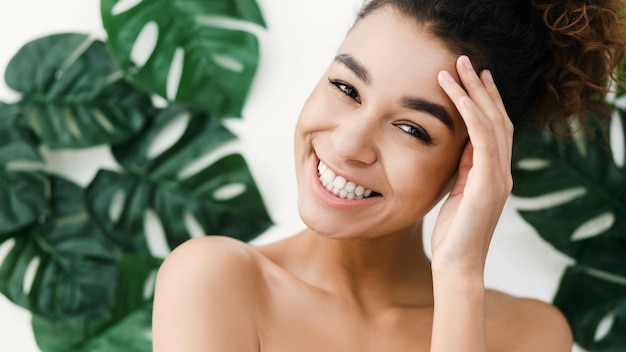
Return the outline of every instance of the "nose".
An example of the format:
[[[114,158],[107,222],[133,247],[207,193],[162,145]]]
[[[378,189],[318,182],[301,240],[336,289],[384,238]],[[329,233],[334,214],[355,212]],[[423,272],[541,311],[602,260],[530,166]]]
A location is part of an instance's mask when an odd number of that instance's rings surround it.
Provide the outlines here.
[[[345,162],[369,165],[374,163],[378,158],[378,151],[376,145],[377,135],[380,127],[365,118],[357,116],[341,117],[342,121],[336,125],[331,134],[331,142],[338,157]]]

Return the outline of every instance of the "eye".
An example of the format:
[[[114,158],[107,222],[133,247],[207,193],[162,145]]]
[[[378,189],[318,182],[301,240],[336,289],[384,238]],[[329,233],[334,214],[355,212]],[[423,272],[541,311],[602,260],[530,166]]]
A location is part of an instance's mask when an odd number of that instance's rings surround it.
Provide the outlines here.
[[[351,98],[358,103],[362,103],[359,95],[356,89],[348,84],[344,82],[336,80],[330,79],[329,78],[329,83],[339,90],[340,91],[347,96]]]
[[[432,146],[433,143],[433,139],[422,127],[404,123],[402,124],[396,125],[405,132],[422,142]]]

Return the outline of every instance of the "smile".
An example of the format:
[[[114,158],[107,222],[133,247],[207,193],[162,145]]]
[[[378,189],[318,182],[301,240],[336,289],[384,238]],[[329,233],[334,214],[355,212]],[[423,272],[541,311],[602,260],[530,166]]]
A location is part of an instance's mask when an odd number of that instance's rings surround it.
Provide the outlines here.
[[[325,188],[336,196],[342,199],[357,200],[378,196],[380,196],[380,194],[348,180],[342,176],[338,176],[321,161],[318,163],[318,175],[320,181]]]

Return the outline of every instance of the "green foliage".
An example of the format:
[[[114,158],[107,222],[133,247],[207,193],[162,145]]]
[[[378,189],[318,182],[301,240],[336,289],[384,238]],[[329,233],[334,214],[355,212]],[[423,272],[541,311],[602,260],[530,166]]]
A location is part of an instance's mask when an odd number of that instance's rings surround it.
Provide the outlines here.
[[[57,352],[66,351],[151,351],[151,298],[154,288],[154,276],[161,261],[144,254],[127,255],[121,257],[118,263],[119,274],[114,295],[110,309],[106,314],[93,318],[48,319],[35,315],[32,320],[36,339],[39,346],[45,346],[45,350]]]
[[[35,338],[42,351],[151,351],[152,304],[156,272],[163,258],[151,252],[146,225],[151,220],[161,225],[170,250],[197,234],[224,234],[248,241],[272,225],[256,185],[241,154],[221,154],[222,147],[237,138],[222,125],[221,117],[239,116],[258,63],[258,43],[255,35],[244,30],[247,22],[256,28],[265,24],[254,0],[189,1],[145,1],[126,11],[120,11],[117,1],[101,0],[102,16],[109,38],[107,44],[83,34],[65,33],[42,37],[24,45],[6,67],[5,82],[22,96],[15,104],[0,103],[0,243],[8,254],[0,260],[0,292],[13,302],[31,311]],[[40,152],[43,147],[51,154],[57,149],[79,149],[99,145],[107,145],[120,167],[114,170],[101,169],[84,187],[47,171],[51,166]],[[158,26],[155,50],[148,52],[146,64],[137,65],[133,58],[136,39],[148,22]],[[152,93],[163,96],[176,103],[161,109],[153,105]],[[176,68],[171,65],[177,55],[181,57],[180,80],[174,79]]]
[[[108,303],[111,299],[117,274],[116,263],[119,253],[117,249],[94,224],[87,213],[84,203],[77,201],[81,199],[83,190],[79,187],[63,179],[56,177],[49,177],[49,192],[46,211],[30,224],[14,231],[0,236],[0,242],[13,241],[13,245],[0,267],[0,291],[13,301],[37,314],[59,319],[97,316],[106,311]],[[36,270],[29,289],[27,277],[27,270],[32,264]]]
[[[46,197],[46,190],[48,183],[47,177],[43,171],[43,161],[37,150],[37,144],[34,137],[28,130],[11,124],[11,118],[5,118],[0,126],[0,200],[0,234],[14,231],[35,221],[40,215],[48,212],[48,203]],[[9,111],[9,107],[0,108],[0,113]]]
[[[587,116],[593,131],[579,134],[574,138],[556,138],[546,131],[530,130],[514,148],[513,176],[515,181],[513,194],[519,197],[530,198],[551,196],[554,201],[537,209],[519,211],[522,217],[532,225],[543,239],[575,261],[564,274],[554,302],[564,313],[571,324],[577,343],[591,351],[621,351],[626,349],[625,327],[626,315],[626,170],[614,160],[609,135],[613,138],[622,137],[622,149],[625,130],[611,131],[608,123],[601,125],[593,122],[595,116]],[[623,122],[612,126],[624,126],[625,110],[617,108],[613,118]],[[624,95],[622,90],[616,99]]]
[[[152,108],[150,98],[125,82],[121,74],[107,53],[104,43],[83,34],[56,34],[36,40],[25,45],[11,60],[6,70],[5,78],[8,86],[22,94],[22,98],[18,105],[20,122],[33,130],[44,144],[52,148],[80,148],[124,140],[135,133],[141,128]]]
[[[235,137],[221,125],[219,120],[200,113],[193,114],[180,106],[174,106],[158,115],[135,139],[113,146],[113,154],[125,170],[121,173],[104,170],[100,171],[88,189],[87,202],[95,217],[106,231],[124,249],[130,251],[148,251],[143,229],[145,209],[151,209],[156,213],[165,232],[169,246],[173,248],[190,237],[188,221],[198,222],[206,234],[227,234],[245,241],[252,239],[254,235],[268,228],[270,221],[257,189],[242,157],[238,155],[228,155],[194,172],[189,171],[218,147]],[[158,155],[151,155],[150,149],[165,126],[182,119],[187,125],[181,137],[170,147],[161,151]],[[119,214],[111,214],[112,206],[120,209]]]
[[[220,117],[229,116],[239,117],[257,67],[259,51],[257,37],[245,30],[253,23],[263,26],[264,22],[255,0],[208,1],[204,0],[161,0],[143,1],[128,9],[120,0],[101,0],[101,8],[103,23],[108,34],[110,51],[130,81],[147,92],[154,93],[171,101],[186,102]],[[134,49],[138,41],[145,49],[144,55],[136,55]]]

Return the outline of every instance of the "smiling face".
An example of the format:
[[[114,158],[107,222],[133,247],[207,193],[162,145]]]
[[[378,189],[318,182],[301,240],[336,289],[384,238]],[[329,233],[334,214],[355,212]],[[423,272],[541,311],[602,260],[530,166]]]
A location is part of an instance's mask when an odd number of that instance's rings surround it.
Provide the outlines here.
[[[457,56],[413,20],[389,8],[382,8],[362,19],[354,26],[339,49],[337,55],[303,107],[295,132],[295,160],[299,194],[298,203],[300,215],[309,228],[322,235],[335,238],[371,238],[411,230],[448,190],[458,165],[459,158],[467,139],[466,129],[452,102],[438,84],[437,75],[440,70],[454,71]]]

